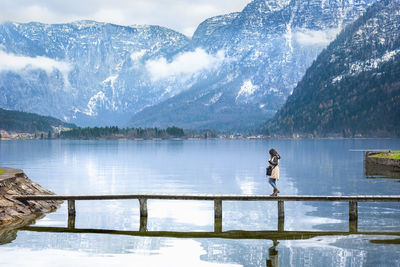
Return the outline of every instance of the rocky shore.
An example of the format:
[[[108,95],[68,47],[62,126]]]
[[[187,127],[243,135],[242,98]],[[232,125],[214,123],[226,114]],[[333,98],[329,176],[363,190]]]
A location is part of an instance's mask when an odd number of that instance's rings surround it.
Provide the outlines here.
[[[37,195],[54,194],[54,193],[44,188],[38,184],[30,180],[22,170],[4,167],[0,167],[1,170],[5,170],[0,175],[0,230],[10,227],[11,225],[20,226],[32,223],[36,219],[44,215],[43,213],[55,211],[63,201],[19,201],[12,198],[11,195]]]
[[[367,178],[391,178],[400,179],[400,160],[398,157],[399,151],[366,151],[364,161],[364,168],[365,174]]]

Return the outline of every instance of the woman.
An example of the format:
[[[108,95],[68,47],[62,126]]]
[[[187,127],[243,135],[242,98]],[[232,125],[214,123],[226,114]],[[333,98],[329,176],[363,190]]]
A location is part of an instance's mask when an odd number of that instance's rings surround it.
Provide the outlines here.
[[[269,151],[270,156],[269,165],[272,169],[272,172],[269,178],[269,182],[270,184],[273,188],[274,189],[272,194],[270,195],[273,196],[278,196],[276,195],[280,192],[278,189],[276,185],[276,182],[279,178],[279,164],[280,156],[276,150],[272,148]]]

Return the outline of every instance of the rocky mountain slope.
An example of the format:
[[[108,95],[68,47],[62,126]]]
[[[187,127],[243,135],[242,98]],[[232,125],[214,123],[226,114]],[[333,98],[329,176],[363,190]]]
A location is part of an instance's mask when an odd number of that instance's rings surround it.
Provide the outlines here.
[[[317,58],[293,92],[287,102],[267,125],[267,129],[272,133],[291,136],[293,134],[322,136],[327,135],[352,136],[356,135],[371,136],[400,136],[400,0],[384,0],[375,4],[361,17],[342,32]]]
[[[81,125],[114,125],[150,127],[166,127],[172,125],[189,128],[243,129],[256,126],[272,116],[283,104],[314,59],[335,37],[337,32],[362,13],[373,0],[335,0],[331,1],[317,0],[304,1],[296,0],[254,0],[240,12],[211,18],[200,24],[192,39],[171,30],[156,26],[136,26],[126,27],[110,24],[85,21],[59,25],[6,23],[0,25],[0,107],[21,110],[54,116]]]

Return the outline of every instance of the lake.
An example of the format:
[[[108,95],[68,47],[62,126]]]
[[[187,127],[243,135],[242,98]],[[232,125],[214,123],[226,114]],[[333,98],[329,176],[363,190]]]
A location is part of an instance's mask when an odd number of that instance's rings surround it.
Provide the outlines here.
[[[0,166],[4,166],[23,169],[29,178],[58,194],[103,194],[150,193],[270,194],[272,190],[265,176],[265,168],[269,149],[273,147],[281,154],[279,188],[282,195],[400,195],[399,179],[366,177],[364,173],[362,149],[400,149],[400,139],[349,139],[345,140],[219,140],[155,141],[82,141],[56,140],[0,141]],[[321,235],[282,239],[225,238],[154,236],[133,236],[130,232],[140,230],[139,205],[137,200],[114,201],[77,201],[75,227],[86,231],[72,233],[50,230],[67,227],[67,208],[66,202],[56,211],[37,221],[33,226],[44,227],[49,231],[21,230],[14,234],[13,241],[0,246],[0,266],[6,266],[189,266],[400,266],[400,203],[359,203],[358,232],[387,232],[387,235],[347,234]],[[185,232],[214,232],[213,201],[181,201],[149,200],[147,231]],[[285,202],[285,231],[349,232],[348,211],[348,202]],[[222,231],[234,230],[257,231],[276,231],[278,226],[276,202],[231,202],[223,202],[223,218]]]

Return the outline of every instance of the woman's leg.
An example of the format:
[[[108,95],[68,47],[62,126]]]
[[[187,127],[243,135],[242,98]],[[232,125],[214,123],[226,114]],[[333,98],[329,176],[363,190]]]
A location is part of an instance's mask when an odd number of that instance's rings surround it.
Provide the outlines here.
[[[277,189],[276,183],[276,179],[270,178],[269,179],[269,184],[275,189]]]

